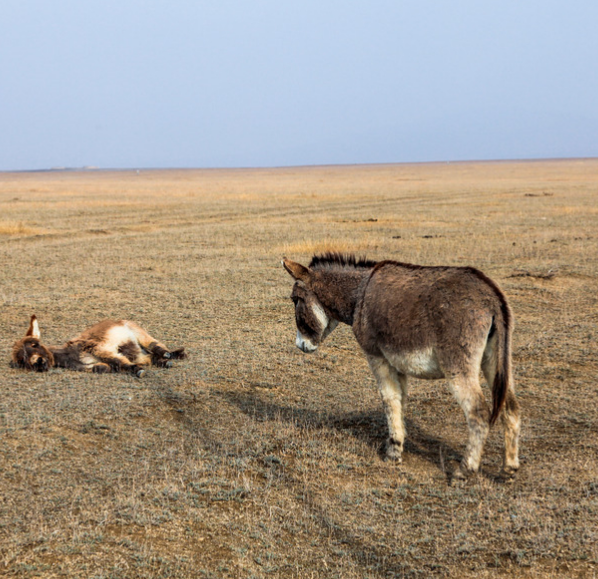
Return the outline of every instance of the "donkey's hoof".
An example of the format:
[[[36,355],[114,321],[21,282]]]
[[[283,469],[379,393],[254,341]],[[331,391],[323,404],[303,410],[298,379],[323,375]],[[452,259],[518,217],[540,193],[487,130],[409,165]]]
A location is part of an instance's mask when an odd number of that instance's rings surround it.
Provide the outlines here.
[[[173,367],[173,362],[170,360],[169,360],[164,364],[164,368],[166,368],[168,369]]]
[[[385,454],[385,458],[386,460],[398,463],[402,463],[402,453],[399,451],[390,447],[386,450]]]
[[[166,359],[170,359],[171,357],[171,353],[166,351],[162,355],[162,357]]]
[[[389,439],[386,444],[385,458],[388,460],[399,463],[403,462],[402,461],[403,444],[399,442],[392,439]]]
[[[110,373],[111,371],[111,367],[107,364],[102,364],[97,364],[93,366],[92,371],[94,373]]]
[[[468,468],[461,463],[453,472],[451,482],[451,484],[456,485],[462,484],[476,476],[477,472],[472,470]]]
[[[143,369],[139,369],[135,371],[135,375],[137,378],[141,378],[145,373],[145,370]]]
[[[517,468],[507,467],[503,467],[498,477],[498,481],[505,483],[513,483],[515,479],[515,476],[517,472]]]

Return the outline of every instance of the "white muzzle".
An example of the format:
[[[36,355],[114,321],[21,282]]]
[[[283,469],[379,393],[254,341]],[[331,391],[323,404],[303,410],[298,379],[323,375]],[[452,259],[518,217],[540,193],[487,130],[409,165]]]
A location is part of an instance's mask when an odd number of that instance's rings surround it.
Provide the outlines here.
[[[317,346],[313,344],[310,340],[306,338],[297,330],[296,342],[296,346],[305,353],[313,353],[317,348]]]

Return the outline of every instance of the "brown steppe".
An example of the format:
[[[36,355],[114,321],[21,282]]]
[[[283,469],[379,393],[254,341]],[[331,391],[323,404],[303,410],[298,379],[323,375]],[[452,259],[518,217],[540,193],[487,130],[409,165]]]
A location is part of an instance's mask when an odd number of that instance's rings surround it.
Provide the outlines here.
[[[0,573],[1,577],[168,578],[417,578],[438,577],[595,578],[598,574],[598,159],[573,160],[226,170],[110,171],[0,173]],[[314,252],[335,248],[376,259],[391,259],[422,264],[472,265],[494,278],[506,293],[515,315],[514,369],[522,416],[522,468],[512,485],[499,481],[503,435],[498,424],[490,431],[480,475],[464,485],[448,485],[449,474],[464,453],[465,419],[443,381],[412,381],[406,418],[407,442],[402,466],[383,460],[380,451],[386,437],[385,420],[373,377],[348,327],[339,327],[313,356],[297,350],[290,279],[279,263],[283,255],[305,264]],[[42,375],[9,368],[10,345],[24,333],[34,312],[47,343],[61,343],[102,318],[132,318],[169,346],[186,346],[190,357],[168,370],[153,368],[140,380],[125,374],[96,375],[55,369]]]

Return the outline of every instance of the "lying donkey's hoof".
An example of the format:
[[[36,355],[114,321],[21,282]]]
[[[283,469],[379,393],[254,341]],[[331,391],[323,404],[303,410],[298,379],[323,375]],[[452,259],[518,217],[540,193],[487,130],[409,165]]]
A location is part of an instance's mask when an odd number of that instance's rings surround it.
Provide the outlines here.
[[[135,371],[135,375],[137,378],[141,378],[145,373],[145,370],[143,369],[139,369]]]
[[[171,355],[173,359],[183,359],[187,358],[187,355],[184,347],[182,347],[177,349],[170,352],[170,356]]]
[[[111,368],[108,364],[102,363],[101,363],[94,365],[92,368],[92,372],[95,373],[109,373],[111,372]]]
[[[159,359],[154,362],[154,363],[157,367],[164,368],[170,368],[173,366],[173,362],[171,360]]]
[[[156,360],[163,359],[169,359],[171,356],[170,352],[166,349],[159,345],[154,341],[148,348],[149,352],[152,354],[152,358]]]

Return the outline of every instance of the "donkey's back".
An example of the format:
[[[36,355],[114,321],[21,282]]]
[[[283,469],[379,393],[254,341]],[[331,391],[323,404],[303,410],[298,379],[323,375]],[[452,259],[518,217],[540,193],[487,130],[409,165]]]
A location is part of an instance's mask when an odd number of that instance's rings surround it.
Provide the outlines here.
[[[386,261],[376,265],[358,303],[353,328],[360,344],[367,354],[375,355],[381,352],[397,357],[397,355],[417,360],[422,369],[418,371],[417,364],[405,374],[425,378],[441,378],[456,373],[467,372],[470,367],[479,371],[489,336],[501,325],[508,334],[511,323],[511,314],[504,295],[492,280],[476,269],[468,267],[425,267]],[[429,364],[422,363],[429,358]]]

